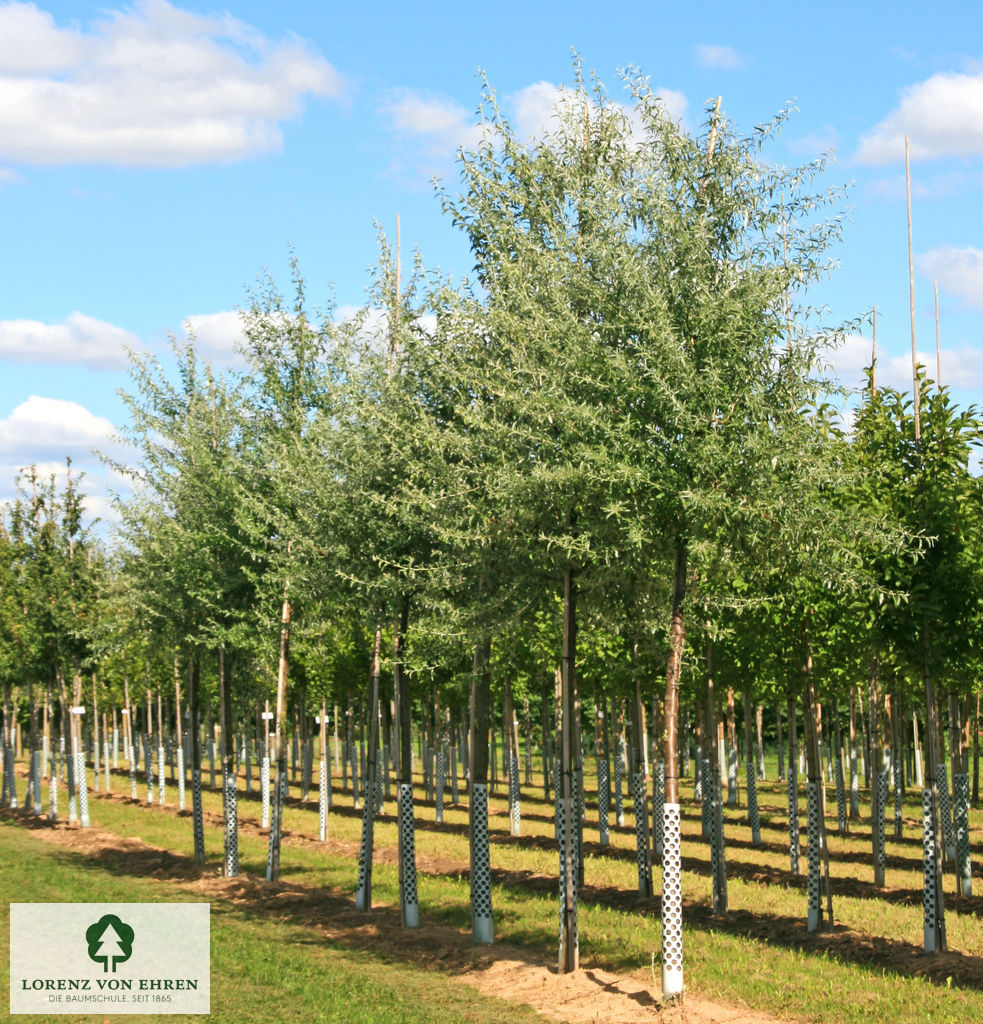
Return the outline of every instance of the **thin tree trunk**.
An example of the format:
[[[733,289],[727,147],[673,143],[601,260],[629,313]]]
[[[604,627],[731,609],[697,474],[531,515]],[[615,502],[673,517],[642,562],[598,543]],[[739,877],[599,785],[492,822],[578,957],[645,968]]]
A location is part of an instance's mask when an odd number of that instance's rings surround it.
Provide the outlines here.
[[[376,814],[376,780],[378,737],[381,637],[381,624],[376,624],[370,676],[369,739],[364,776],[364,796],[362,810],[362,829],[358,876],[355,904],[357,910],[367,912],[372,908],[372,875],[374,848],[374,821]]]
[[[671,629],[671,645],[666,677],[665,716],[665,760],[666,770],[663,836],[664,840],[662,883],[662,992],[665,999],[674,1000],[682,997],[683,977],[680,821],[678,775],[678,749],[679,679],[685,632],[683,604],[685,595],[687,560],[687,547],[684,539],[676,538]]]
[[[274,747],[275,771],[271,804],[271,817],[266,881],[279,881],[279,871],[283,805],[287,778],[287,747],[284,734],[287,721],[287,692],[289,672],[290,636],[292,617],[292,607],[285,584],[282,606],[280,652],[278,667]]]

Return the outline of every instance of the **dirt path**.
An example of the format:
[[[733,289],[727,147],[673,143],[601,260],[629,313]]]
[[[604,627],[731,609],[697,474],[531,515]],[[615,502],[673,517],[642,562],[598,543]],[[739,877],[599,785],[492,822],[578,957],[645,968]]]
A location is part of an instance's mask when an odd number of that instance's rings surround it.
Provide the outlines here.
[[[369,916],[355,911],[349,894],[290,883],[270,883],[247,875],[228,880],[210,869],[199,873],[191,858],[146,844],[138,837],[122,837],[99,827],[83,829],[60,822],[53,826],[24,812],[12,813],[42,841],[64,845],[125,873],[158,878],[211,901],[224,901],[317,928],[325,938],[350,948],[367,947],[381,949],[415,965],[442,972],[488,995],[530,1006],[547,1019],[568,1024],[783,1024],[778,1018],[747,1008],[718,1003],[688,993],[683,1006],[659,1006],[658,978],[645,971],[623,977],[591,967],[561,977],[553,965],[528,950],[500,943],[490,947],[475,947],[467,933],[447,926],[427,924],[411,931],[399,927],[398,907],[378,906]]]

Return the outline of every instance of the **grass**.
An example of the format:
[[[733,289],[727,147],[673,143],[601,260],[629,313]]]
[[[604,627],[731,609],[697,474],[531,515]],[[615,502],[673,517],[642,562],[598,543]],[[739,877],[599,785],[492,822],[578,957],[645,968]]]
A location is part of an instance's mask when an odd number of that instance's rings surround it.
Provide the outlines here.
[[[211,915],[211,1020],[233,1024],[303,1021],[355,1024],[430,1024],[434,1019],[459,1024],[495,1024],[506,1019],[528,1024],[541,1019],[534,1013],[479,994],[439,975],[361,950],[344,949],[318,941],[310,928],[213,900]],[[0,838],[4,867],[0,877],[3,919],[0,923],[0,956],[9,961],[9,904],[13,902],[180,902],[201,900],[180,887],[157,879],[125,876],[63,846],[45,843],[7,818],[0,818]],[[103,1015],[57,1015],[32,1017],[57,1022],[100,1020]],[[133,1015],[128,1020],[156,1020],[155,1015]],[[201,1017],[174,1015],[167,1019],[195,1021]]]
[[[886,891],[873,888],[869,821],[854,823],[850,836],[835,835],[835,804],[828,826],[836,931],[816,937],[805,934],[805,878],[790,875],[783,786],[765,782],[760,789],[763,846],[753,847],[743,807],[725,808],[730,911],[725,919],[711,915],[708,852],[688,781],[683,799],[686,988],[708,997],[751,1005],[787,1019],[865,1024],[873,1017],[900,1022],[961,1022],[983,1016],[983,929],[979,928],[983,899],[955,901],[947,910],[949,957],[921,956],[921,846],[914,823],[920,817],[920,800],[905,801],[906,835],[897,841],[888,829]],[[613,829],[610,849],[597,845],[596,812],[588,800],[585,877],[579,920],[582,965],[647,975],[660,944],[657,900],[637,901],[631,806],[626,802],[626,826]],[[491,802],[496,938],[543,953],[556,949],[556,869],[550,810],[536,787],[523,791],[523,836],[510,838],[502,790]],[[282,976],[297,1007],[306,1007],[308,974],[339,971],[351,990],[343,1002],[348,1021],[362,976],[349,963],[372,961],[365,952],[312,942],[310,933],[288,921],[264,922],[215,903],[230,949],[242,949],[241,959],[213,959],[213,1005],[218,1013],[226,997],[218,992],[227,971],[253,979]],[[421,868],[420,901],[423,920],[469,929],[466,806],[452,807],[448,799],[442,824],[435,823],[433,805],[418,806],[417,852]],[[337,792],[329,823],[331,847],[286,841],[281,860],[283,881],[349,894],[354,889],[360,821],[349,796]],[[190,820],[143,804],[91,799],[92,822],[122,836],[139,835],[150,844],[188,855],[191,845]],[[460,1017],[448,993],[448,1011],[416,1019],[412,998],[406,1006],[380,982],[372,981],[375,1020],[506,1019]],[[52,899],[122,899],[117,889],[148,884],[141,879],[100,875],[91,868],[79,872],[79,896],[55,895]],[[240,869],[256,876],[265,872],[266,840],[261,834],[241,835]],[[285,813],[286,830],[316,838],[317,808],[315,799],[306,806],[291,801]],[[276,928],[277,950],[293,949],[289,963],[267,975],[268,949],[253,959],[251,943]],[[396,866],[377,861],[374,872],[375,900],[392,904],[398,899]],[[6,869],[0,881],[7,899],[47,899],[32,872],[10,891]],[[250,984],[235,985],[235,999],[243,1003],[242,1021],[262,1012],[262,980],[253,996]],[[405,979],[406,991],[412,991],[419,971],[410,964],[378,961],[372,971]],[[392,801],[376,826],[376,851],[396,847]],[[206,851],[212,868],[222,863],[221,830],[206,826]],[[258,822],[259,800],[247,798],[240,781],[240,816]],[[205,790],[205,813],[221,814],[220,794]],[[973,811],[971,837],[978,853],[982,814]],[[313,1020],[335,1020],[322,996]],[[49,846],[19,833],[47,861]],[[116,793],[129,792],[128,781],[119,775],[112,782]],[[469,1007],[478,997],[466,989],[463,998]],[[426,972],[427,986],[440,975]],[[522,1019],[510,1008],[507,1019]]]

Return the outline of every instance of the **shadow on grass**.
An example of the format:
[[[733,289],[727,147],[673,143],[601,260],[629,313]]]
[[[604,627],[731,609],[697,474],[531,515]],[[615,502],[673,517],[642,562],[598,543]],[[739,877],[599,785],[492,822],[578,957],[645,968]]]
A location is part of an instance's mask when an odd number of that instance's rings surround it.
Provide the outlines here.
[[[467,906],[423,906],[425,917],[442,924],[411,932],[400,927],[398,909],[383,906],[367,914],[355,911],[350,892],[291,881],[268,884],[252,875],[227,880],[196,868],[191,856],[144,846],[140,841],[112,836],[105,845],[81,849],[57,847],[51,852],[61,861],[83,869],[99,867],[115,875],[151,877],[190,885],[192,889],[222,902],[223,909],[259,921],[271,914],[302,929],[316,927],[338,946],[442,969],[457,969],[500,957],[502,947],[472,946],[460,927],[467,921]],[[983,989],[983,959],[953,951],[927,955],[917,946],[903,940],[857,932],[841,927],[809,934],[801,917],[739,910],[717,917],[704,902],[686,901],[683,914],[687,928],[753,939],[774,947],[832,957],[842,962],[898,974],[919,976],[937,985]],[[502,919],[509,917],[509,896],[537,895],[548,901],[556,900],[557,878],[532,871],[495,869],[492,879],[500,895]],[[642,899],[633,891],[587,883],[580,890],[581,903],[657,919],[661,910],[659,897]],[[551,919],[540,927],[520,934],[524,960],[541,966],[549,961],[539,951],[551,950],[556,938]],[[733,863],[727,866],[729,875],[769,884],[791,884],[804,889],[804,880],[777,869]],[[6,811],[4,817],[30,830],[48,829],[47,822],[22,811]],[[983,896],[949,901],[957,912],[983,917]],[[604,955],[615,969],[634,969],[636,960],[615,952]],[[427,872],[430,877],[459,881],[467,870]],[[683,869],[705,874],[706,864],[687,857]],[[905,890],[896,897],[916,904],[921,896]],[[867,886],[878,899],[891,896]],[[588,852],[601,852],[600,844],[588,844]],[[583,935],[584,950],[589,950],[590,936]],[[84,843],[87,833],[79,829],[76,836]],[[622,857],[626,851],[607,851]],[[296,874],[307,873],[299,865]]]

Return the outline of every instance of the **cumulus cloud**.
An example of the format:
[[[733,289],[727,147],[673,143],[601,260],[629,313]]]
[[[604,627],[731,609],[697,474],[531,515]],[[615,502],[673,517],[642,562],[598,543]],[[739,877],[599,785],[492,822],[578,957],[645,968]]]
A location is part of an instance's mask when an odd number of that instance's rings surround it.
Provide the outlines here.
[[[105,417],[97,416],[76,402],[33,395],[16,407],[6,419],[0,419],[0,453],[6,454],[28,449],[35,454],[23,464],[62,458],[67,454],[88,453],[93,447],[106,446],[115,431],[113,424]]]
[[[124,370],[128,364],[126,348],[137,349],[141,347],[139,338],[135,334],[115,325],[74,311],[62,322],[53,324],[24,319],[0,321],[0,358],[20,363],[57,364],[79,365],[98,370]]]
[[[919,159],[983,153],[983,73],[946,73],[935,74],[922,82],[907,87],[902,91],[898,107],[861,139],[856,155],[858,162],[870,164],[885,164],[904,158],[904,135],[909,135],[911,159]]]
[[[744,67],[746,62],[742,56],[731,47],[722,45],[698,45],[694,51],[697,62],[704,67],[724,71],[738,70]]]
[[[185,321],[185,329],[195,337],[197,353],[200,357],[206,359],[212,358],[225,363],[241,363],[241,359],[238,347],[243,341],[242,319],[237,311],[222,311],[214,313],[191,315]]]
[[[942,378],[945,385],[957,388],[977,388],[983,385],[983,351],[968,346],[957,349],[943,347],[941,351]],[[844,385],[859,388],[864,384],[863,370],[871,364],[872,338],[850,333],[842,345],[830,354],[833,370]],[[912,375],[910,350],[898,356],[879,347],[876,366],[876,384],[911,393],[912,387]],[[916,358],[926,369],[927,376],[934,380],[937,373],[936,352],[917,350]]]
[[[394,129],[401,135],[423,139],[434,154],[452,153],[462,146],[474,146],[481,140],[481,128],[473,123],[472,113],[449,97],[405,89],[393,91],[382,109],[390,115]]]
[[[458,148],[476,146],[482,139],[482,126],[475,123],[471,113],[451,98],[409,90],[401,90],[392,94],[383,107],[398,135],[418,146],[418,157],[431,171],[445,163]],[[528,141],[540,138],[554,126],[554,121],[567,103],[582,103],[581,94],[547,81],[538,81],[504,97],[502,101],[503,110],[519,137]],[[671,117],[677,121],[683,120],[687,107],[686,96],[677,90],[661,88],[654,91]],[[641,128],[630,107],[619,104],[635,131]]]
[[[111,12],[88,28],[59,27],[50,13],[16,0],[0,7],[0,159],[32,164],[103,163],[130,166],[177,166],[233,160],[277,150],[281,144],[280,122],[298,114],[303,96],[339,96],[343,79],[324,57],[294,36],[273,43],[253,28],[227,15],[203,16],[184,11],[163,0],[141,0],[130,9]]]
[[[958,297],[969,306],[978,309],[983,309],[983,250],[970,247],[956,247],[948,246],[934,249],[920,255],[916,261],[919,271],[930,279],[937,280],[946,291]]]

